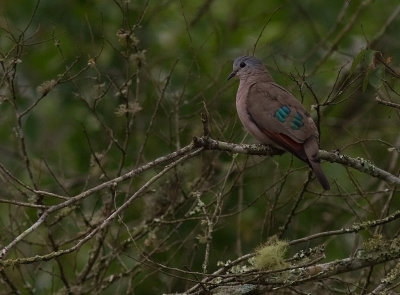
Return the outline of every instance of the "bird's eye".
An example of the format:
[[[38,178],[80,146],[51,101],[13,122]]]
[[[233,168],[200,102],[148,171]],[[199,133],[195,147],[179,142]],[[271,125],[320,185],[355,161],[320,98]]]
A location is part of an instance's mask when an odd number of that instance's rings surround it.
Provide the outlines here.
[[[241,62],[240,64],[240,68],[242,68],[246,66],[245,62]]]

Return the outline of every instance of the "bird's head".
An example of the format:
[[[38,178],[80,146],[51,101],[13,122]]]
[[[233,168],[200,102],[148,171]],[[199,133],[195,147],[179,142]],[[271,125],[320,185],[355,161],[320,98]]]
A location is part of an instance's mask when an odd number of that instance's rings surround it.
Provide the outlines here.
[[[256,58],[252,56],[242,56],[235,59],[233,65],[233,69],[232,73],[228,76],[228,80],[234,77],[234,76],[238,76],[239,78],[254,74],[255,73],[260,73],[260,72],[264,73],[267,71],[261,61]]]

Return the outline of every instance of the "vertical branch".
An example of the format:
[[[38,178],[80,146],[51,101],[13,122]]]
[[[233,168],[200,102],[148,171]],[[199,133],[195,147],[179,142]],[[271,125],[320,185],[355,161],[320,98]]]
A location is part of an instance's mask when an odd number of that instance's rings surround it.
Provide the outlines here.
[[[227,185],[228,178],[230,175],[235,164],[237,155],[234,155],[229,167],[226,173],[222,184],[216,197],[216,202],[212,216],[210,217],[206,215],[207,226],[206,241],[207,239],[203,265],[202,263],[203,273],[206,273],[209,262],[209,258],[211,249],[211,245],[213,237],[214,226],[218,223],[220,215],[222,210],[223,204],[223,199],[224,191]]]
[[[169,73],[166,78],[165,81],[164,85],[159,96],[157,100],[152,114],[146,131],[144,137],[143,142],[140,147],[138,153],[137,157],[136,166],[138,165],[142,156],[145,147],[149,136],[152,130],[155,118],[158,112],[159,106],[165,95],[166,91],[168,87],[174,70],[179,60],[177,59],[172,66]]]
[[[244,197],[243,178],[243,174],[241,173],[239,177],[238,186],[238,213],[236,221],[236,255],[239,257],[243,255],[242,250],[242,244],[241,239],[242,241],[242,233],[241,229],[242,225],[242,217],[243,205]]]

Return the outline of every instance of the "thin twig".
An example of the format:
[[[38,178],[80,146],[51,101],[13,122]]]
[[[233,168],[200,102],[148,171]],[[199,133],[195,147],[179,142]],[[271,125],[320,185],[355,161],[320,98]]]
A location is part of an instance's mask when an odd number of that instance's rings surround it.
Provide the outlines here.
[[[279,7],[274,10],[265,22],[256,40],[254,44],[253,49],[252,55],[254,56],[258,43],[261,38],[264,31],[266,27],[269,23],[274,15],[276,13],[282,8],[280,7]]]
[[[384,105],[398,109],[400,109],[400,104],[395,103],[384,100],[383,100],[379,97],[377,96],[375,99],[378,103]]]

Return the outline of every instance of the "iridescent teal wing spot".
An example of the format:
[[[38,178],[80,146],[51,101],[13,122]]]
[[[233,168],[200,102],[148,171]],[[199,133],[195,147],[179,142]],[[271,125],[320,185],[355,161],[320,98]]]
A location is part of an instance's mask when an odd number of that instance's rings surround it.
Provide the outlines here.
[[[300,129],[304,124],[303,121],[303,116],[299,113],[297,111],[297,113],[293,118],[291,126],[291,129],[296,130]]]
[[[283,123],[287,118],[289,115],[291,111],[289,107],[285,105],[275,111],[275,116],[279,121]]]

